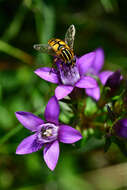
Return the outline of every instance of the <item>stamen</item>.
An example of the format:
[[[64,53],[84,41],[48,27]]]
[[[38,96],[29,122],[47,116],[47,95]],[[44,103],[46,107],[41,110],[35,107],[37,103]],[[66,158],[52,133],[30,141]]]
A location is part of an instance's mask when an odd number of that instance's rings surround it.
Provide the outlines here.
[[[52,129],[48,129],[44,131],[42,135],[46,136],[47,137],[53,136],[52,135]]]
[[[60,75],[61,80],[64,85],[74,85],[80,78],[79,71],[77,65],[74,65],[73,68],[70,64],[70,66],[68,66],[65,64],[64,63],[62,69],[60,66],[58,67]]]
[[[41,142],[47,143],[52,141],[56,139],[57,139],[58,133],[58,126],[55,125],[51,123],[46,123],[42,125],[42,127],[38,133],[38,140],[43,141]]]

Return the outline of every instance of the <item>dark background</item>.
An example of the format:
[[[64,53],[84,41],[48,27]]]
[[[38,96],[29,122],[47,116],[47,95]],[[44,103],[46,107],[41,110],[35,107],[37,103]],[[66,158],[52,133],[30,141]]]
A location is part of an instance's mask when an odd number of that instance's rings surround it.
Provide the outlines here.
[[[19,190],[70,190],[118,190],[127,189],[127,170],[126,157],[123,156],[116,145],[112,145],[107,154],[102,150],[103,140],[97,141],[94,139],[86,143],[86,147],[81,151],[77,151],[77,149],[71,145],[61,145],[61,152],[58,164],[54,172],[49,170],[43,160],[42,151],[28,155],[20,156],[15,154],[16,147],[24,137],[31,133],[22,127],[16,119],[14,112],[19,111],[28,111],[41,116],[43,118],[44,109],[49,99],[54,93],[55,85],[42,80],[33,73],[35,69],[41,66],[51,66],[52,60],[51,56],[40,54],[33,49],[33,44],[40,43],[47,43],[48,39],[55,37],[64,39],[65,33],[70,24],[74,24],[76,28],[76,34],[74,50],[76,55],[80,56],[86,53],[94,50],[99,47],[103,47],[105,54],[105,64],[104,69],[115,70],[120,69],[123,74],[126,78],[127,64],[127,1],[123,0],[83,0],[85,1],[77,0],[44,0],[0,0],[0,189]],[[70,118],[66,112],[62,110],[60,118],[63,122],[69,123]],[[61,109],[65,110],[65,105],[61,105]]]

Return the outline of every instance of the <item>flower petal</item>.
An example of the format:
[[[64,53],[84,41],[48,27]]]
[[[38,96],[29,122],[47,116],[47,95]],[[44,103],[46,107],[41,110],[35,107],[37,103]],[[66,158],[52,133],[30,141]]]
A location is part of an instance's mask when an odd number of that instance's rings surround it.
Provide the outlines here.
[[[99,75],[99,79],[100,78],[102,84],[103,84],[104,86],[107,81],[108,77],[112,75],[114,73],[111,71],[103,71],[105,72],[101,72]]]
[[[100,96],[100,88],[98,87],[94,88],[89,89],[91,88],[88,89],[85,89],[87,95],[91,97],[97,101],[99,100]]]
[[[37,131],[39,126],[45,122],[40,118],[29,112],[28,112],[19,111],[15,113],[17,118],[22,125],[26,128],[32,131]]]
[[[80,75],[83,75],[87,73],[94,61],[95,57],[95,52],[91,52],[89,53],[88,53],[77,59],[77,63],[79,68]]]
[[[58,123],[59,115],[60,110],[58,102],[55,96],[53,96],[53,98],[52,96],[48,102],[47,106],[46,106],[44,115],[45,119],[49,122],[52,122],[56,124]]]
[[[36,74],[41,78],[47,81],[58,84],[59,83],[59,79],[57,74],[54,72],[53,71],[55,70],[51,70],[53,69],[46,67],[42,67],[44,68],[40,68],[34,71],[35,73]]]
[[[67,125],[60,125],[59,134],[59,141],[65,143],[72,144],[70,143],[75,143],[75,142],[80,140],[82,137],[81,133],[77,130]]]
[[[32,135],[24,139],[19,145],[16,150],[16,154],[29,154],[33,152],[35,152],[42,148],[43,144],[41,142],[40,144],[38,140],[37,139],[37,135],[35,134],[33,135]]]
[[[52,143],[45,146],[47,147],[45,147],[43,152],[44,158],[44,159],[46,163],[49,168],[49,169],[54,170],[58,161],[59,155],[59,143],[57,140]]]
[[[81,78],[75,85],[76,87],[81,88],[93,88],[97,87],[97,83],[95,79],[89,76],[85,76]]]
[[[104,53],[103,49],[100,48],[96,49],[95,54],[96,52],[96,54],[93,66],[93,68],[96,75],[102,68],[104,64]]]
[[[63,98],[72,92],[72,91],[74,87],[73,86],[59,85],[55,90],[55,95],[58,100],[62,99]]]

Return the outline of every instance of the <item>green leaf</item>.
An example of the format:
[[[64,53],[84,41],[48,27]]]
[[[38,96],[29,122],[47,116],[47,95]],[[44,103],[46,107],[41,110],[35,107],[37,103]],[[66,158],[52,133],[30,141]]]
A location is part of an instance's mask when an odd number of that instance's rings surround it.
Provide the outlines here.
[[[106,137],[105,142],[104,148],[104,152],[107,152],[110,147],[110,146],[112,142],[110,137]]]
[[[90,115],[94,114],[97,110],[97,106],[95,101],[88,97],[86,100],[86,106],[85,111],[85,115]]]
[[[18,59],[23,62],[28,64],[32,64],[33,62],[33,57],[25,52],[17,48],[16,48],[9,44],[1,40],[0,41],[0,51],[1,51],[13,57]]]
[[[20,31],[24,20],[27,12],[28,10],[28,9],[25,5],[24,7],[24,2],[22,2],[17,11],[13,20],[7,28],[6,31],[5,30],[3,37],[2,35],[2,40],[7,42],[8,41],[12,39],[17,36],[17,35]]]
[[[79,152],[89,152],[90,151],[101,147],[104,146],[105,140],[104,138],[98,139],[93,136],[89,138],[87,139],[89,140],[84,141],[84,144],[83,142],[81,149],[80,147]]]
[[[125,141],[122,139],[116,138],[118,137],[113,137],[113,140],[115,144],[117,144],[122,153],[127,157],[127,147]]]

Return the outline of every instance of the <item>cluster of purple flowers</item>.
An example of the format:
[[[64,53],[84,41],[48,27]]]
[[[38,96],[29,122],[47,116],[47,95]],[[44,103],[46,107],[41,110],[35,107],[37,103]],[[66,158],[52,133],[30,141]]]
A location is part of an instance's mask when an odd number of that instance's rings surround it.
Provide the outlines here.
[[[59,114],[60,110],[58,102],[55,96],[53,96],[49,101],[46,107],[44,115],[45,119],[45,121],[31,113],[27,112],[21,112],[23,111],[16,112],[16,116],[17,118],[24,127],[33,132],[34,132],[34,134],[24,139],[19,145],[16,151],[16,154],[28,154],[37,151],[43,147],[44,147],[43,153],[44,159],[48,167],[53,171],[57,163],[59,155],[59,142],[71,144],[72,143],[74,143],[82,138],[82,136],[79,131],[67,125],[59,123]]]
[[[35,71],[35,74],[47,81],[57,84],[54,95],[49,101],[46,107],[44,115],[45,121],[31,113],[27,112],[20,111],[16,112],[16,116],[19,121],[23,126],[29,130],[34,133],[30,136],[24,139],[19,145],[16,151],[16,154],[27,154],[38,151],[43,147],[43,156],[46,163],[48,167],[52,170],[55,168],[58,160],[60,150],[59,147],[59,142],[70,144],[79,141],[82,137],[81,133],[77,130],[65,124],[61,124],[59,121],[59,117],[60,109],[58,101],[62,99],[71,94],[74,90],[78,88],[80,89],[84,89],[84,97],[86,93],[89,96],[96,101],[99,101],[101,95],[98,80],[103,86],[107,86],[113,89],[117,87],[122,79],[120,71],[113,72],[111,71],[101,71],[104,64],[104,54],[103,49],[99,48],[94,51],[86,54],[80,57],[76,57],[76,62],[74,66],[70,67],[62,63],[60,59],[56,62],[57,68],[52,69],[47,67],[40,68]],[[127,138],[127,118],[118,121],[114,126],[115,131],[117,135],[123,137]]]

